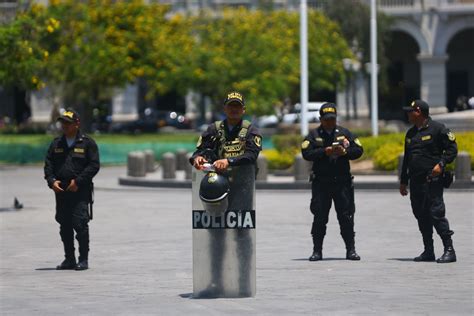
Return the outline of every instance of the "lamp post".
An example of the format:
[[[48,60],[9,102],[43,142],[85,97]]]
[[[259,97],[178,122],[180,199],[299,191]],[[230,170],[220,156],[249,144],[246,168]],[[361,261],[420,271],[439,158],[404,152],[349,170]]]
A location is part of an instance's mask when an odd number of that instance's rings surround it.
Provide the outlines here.
[[[308,59],[307,36],[307,4],[306,0],[300,0],[300,77],[300,87],[301,119],[300,121],[301,135],[305,137],[308,133],[307,106],[308,100]]]
[[[377,137],[378,133],[378,83],[377,60],[377,32],[376,9],[376,0],[371,0],[371,7],[370,30],[370,37],[371,59],[371,115],[371,119],[372,135]]]

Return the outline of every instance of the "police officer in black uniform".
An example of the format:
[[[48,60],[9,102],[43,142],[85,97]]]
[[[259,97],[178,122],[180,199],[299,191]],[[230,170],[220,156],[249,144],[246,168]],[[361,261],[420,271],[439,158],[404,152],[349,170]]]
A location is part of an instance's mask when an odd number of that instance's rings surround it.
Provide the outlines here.
[[[444,246],[444,254],[437,259],[438,263],[456,262],[456,256],[451,237],[454,233],[450,229],[448,221],[445,215],[445,206],[443,198],[443,186],[445,178],[445,166],[457,157],[457,147],[454,134],[442,124],[431,119],[429,115],[429,105],[423,100],[414,100],[409,107],[403,107],[408,114],[409,121],[414,125],[406,132],[405,143],[405,150],[402,168],[400,186],[400,192],[403,197],[408,194],[407,185],[410,184],[410,197],[412,209],[422,235],[424,246],[424,250],[422,254],[414,258],[414,261],[435,261],[432,235],[434,226],[441,238]]]
[[[248,121],[242,119],[245,112],[245,104],[243,96],[236,91],[228,94],[224,102],[224,111],[227,119],[211,124],[198,140],[197,149],[190,158],[190,162],[197,170],[202,170],[205,163],[211,163],[218,173],[225,173],[231,167],[255,164],[262,147],[262,137],[257,129]],[[211,249],[211,269],[212,281],[208,288],[200,293],[198,297],[218,297],[222,290],[222,277],[225,248],[225,230],[210,229],[208,233],[213,245]],[[252,252],[252,244],[248,230],[238,230],[236,234],[236,240],[240,243],[237,249],[238,256],[242,258],[242,262],[247,262]],[[239,269],[239,295],[248,297],[250,292],[249,272],[248,267],[241,265]],[[241,204],[246,209],[250,209],[253,201],[243,202]],[[229,200],[229,204],[234,203]]]
[[[92,180],[99,170],[100,166],[98,148],[94,140],[80,131],[80,119],[78,113],[73,110],[66,110],[58,119],[61,124],[63,135],[54,139],[49,147],[45,161],[44,172],[48,186],[55,192],[56,202],[56,220],[60,225],[60,235],[64,245],[65,259],[57,268],[59,270],[68,269],[83,270],[88,269],[89,237],[89,230],[88,223],[92,216],[92,203],[93,185]],[[76,265],[74,241],[74,230],[79,246],[79,261]],[[91,208],[89,213],[89,205]]]
[[[304,159],[313,162],[311,180],[312,178],[312,196],[310,208],[314,218],[311,232],[313,240],[313,253],[310,257],[309,261],[318,261],[323,259],[322,250],[323,240],[325,236],[328,217],[332,202],[334,202],[341,234],[346,246],[346,260],[361,260],[355,249],[354,217],[355,209],[353,184],[349,161],[357,159],[363,154],[363,149],[359,140],[347,129],[336,124],[337,111],[335,103],[324,103],[320,109],[320,117],[321,125],[309,133],[302,143],[302,154]]]
[[[213,164],[217,171],[225,171],[230,166],[238,166],[248,164],[254,164],[262,147],[262,138],[257,128],[253,126],[250,122],[242,119],[245,112],[245,103],[241,94],[237,92],[228,93],[228,95],[224,102],[224,111],[226,115],[226,119],[222,121],[218,121],[213,124],[209,125],[208,129],[202,134],[197,143],[197,149],[189,160],[197,170],[202,170],[204,164],[208,162],[209,158],[207,155],[212,152],[217,159]]]

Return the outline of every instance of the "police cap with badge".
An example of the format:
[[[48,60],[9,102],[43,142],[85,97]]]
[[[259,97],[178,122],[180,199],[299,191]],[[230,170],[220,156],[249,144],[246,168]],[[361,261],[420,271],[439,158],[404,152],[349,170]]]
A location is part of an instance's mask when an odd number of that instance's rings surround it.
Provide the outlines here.
[[[320,115],[320,119],[323,120],[335,118],[337,117],[337,112],[336,105],[333,103],[324,103],[321,107],[319,111]]]
[[[237,104],[243,106],[245,106],[245,102],[243,96],[238,92],[234,92],[236,91],[229,93],[224,101],[224,106],[232,104]]]
[[[56,119],[61,122],[75,123],[79,123],[80,122],[80,118],[78,113],[75,111],[71,109],[69,109],[65,111]]]
[[[430,114],[429,113],[429,106],[426,101],[420,100],[415,100],[411,102],[410,106],[403,107],[403,110],[407,112],[415,111],[418,110],[426,115]]]

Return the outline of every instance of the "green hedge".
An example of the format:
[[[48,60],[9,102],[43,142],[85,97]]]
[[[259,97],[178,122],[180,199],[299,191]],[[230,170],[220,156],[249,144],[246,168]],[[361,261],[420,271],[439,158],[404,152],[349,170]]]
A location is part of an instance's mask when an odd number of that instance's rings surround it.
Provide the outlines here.
[[[160,159],[164,152],[174,152],[180,149],[185,149],[190,152],[194,151],[199,134],[197,133],[179,133],[175,134],[154,134],[130,135],[93,135],[99,147],[101,163],[106,164],[124,164],[127,160],[127,155],[130,151],[150,149],[154,151],[156,159]],[[47,149],[54,136],[52,135],[2,135],[0,138],[0,162],[7,163],[21,164],[32,163],[42,163],[46,154]],[[266,138],[263,142],[263,148],[273,148],[271,138]]]
[[[391,135],[387,135],[371,138],[363,138],[362,141],[365,152],[362,158],[368,159],[372,158],[374,162],[374,166],[379,170],[396,170],[398,167],[398,156],[404,152],[404,134],[393,134]],[[471,169],[474,169],[474,132],[463,132],[459,133],[456,133],[456,140],[459,152],[464,151],[468,152],[471,157]],[[447,166],[448,170],[454,170],[454,163]]]
[[[295,156],[300,152],[301,144],[303,140],[302,136],[295,134],[288,134],[286,135],[275,135],[271,138],[274,148],[275,149],[270,149],[264,150],[262,154],[267,158],[268,162],[269,169],[278,170],[282,170],[290,168],[294,164]]]
[[[373,156],[373,160],[375,168],[379,170],[396,170],[398,166],[398,158],[401,153],[403,153],[404,149],[403,145],[396,143],[388,143],[383,145],[377,150],[375,152]]]

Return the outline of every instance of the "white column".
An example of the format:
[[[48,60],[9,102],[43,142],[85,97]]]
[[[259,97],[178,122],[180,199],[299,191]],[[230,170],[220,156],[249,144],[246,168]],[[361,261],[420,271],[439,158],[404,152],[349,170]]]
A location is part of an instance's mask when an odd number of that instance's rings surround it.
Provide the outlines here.
[[[434,114],[447,112],[446,103],[446,63],[448,56],[446,55],[442,56],[422,55],[418,55],[418,59],[420,63],[421,79],[420,98],[425,101],[430,105],[430,113]]]
[[[57,98],[56,101],[52,96],[49,88],[47,87],[38,91],[32,91],[30,95],[31,120],[31,122],[38,123],[49,123],[51,120],[51,115],[53,104],[55,101],[61,106],[60,102]]]
[[[138,104],[137,100],[138,92],[138,88],[136,84],[128,84],[124,89],[118,90],[116,94],[112,97],[112,119],[114,122],[127,121],[135,120],[138,116]]]

